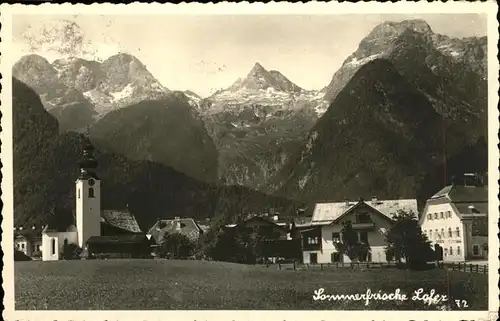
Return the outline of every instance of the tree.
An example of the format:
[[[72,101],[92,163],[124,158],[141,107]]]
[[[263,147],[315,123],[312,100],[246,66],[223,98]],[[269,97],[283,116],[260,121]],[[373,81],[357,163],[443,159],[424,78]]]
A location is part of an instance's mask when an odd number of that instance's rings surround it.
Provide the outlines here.
[[[353,229],[351,221],[343,222],[343,226],[341,230],[341,242],[336,242],[335,246],[338,252],[344,255],[347,255],[351,261],[362,261],[362,262],[367,260],[368,254],[371,250],[369,244],[366,242],[360,242],[358,238],[358,233]]]
[[[434,252],[431,247],[431,243],[422,232],[415,214],[412,212],[397,211],[399,212],[393,217],[394,223],[386,235],[386,251],[395,258],[398,263],[404,258],[409,267],[413,269],[417,269],[427,264],[427,262],[435,259]]]
[[[160,257],[170,258],[175,259],[186,259],[193,255],[196,247],[196,243],[183,234],[179,233],[165,233],[160,243],[160,247],[158,249],[158,253]]]
[[[65,260],[76,260],[80,259],[80,254],[81,254],[83,250],[77,245],[72,243],[68,244],[64,244],[62,249],[61,258]]]

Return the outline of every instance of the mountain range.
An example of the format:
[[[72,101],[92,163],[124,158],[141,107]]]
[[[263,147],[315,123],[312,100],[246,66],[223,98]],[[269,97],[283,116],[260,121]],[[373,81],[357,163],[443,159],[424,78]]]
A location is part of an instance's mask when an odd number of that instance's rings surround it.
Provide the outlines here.
[[[89,126],[92,140],[102,150],[132,162],[152,164],[179,172],[211,186],[237,185],[305,203],[363,197],[417,197],[421,202],[443,186],[443,173],[448,177],[468,171],[485,171],[487,167],[487,37],[453,38],[435,33],[423,19],[398,22],[385,22],[375,27],[360,43],[358,48],[346,59],[329,84],[319,91],[307,90],[295,84],[279,71],[266,69],[257,61],[245,77],[239,78],[230,86],[204,98],[191,91],[173,91],[162,86],[136,57],[125,54],[118,54],[101,63],[75,58],[49,62],[40,56],[30,55],[23,58],[12,67],[14,76],[27,84],[38,94],[45,109],[57,119],[62,136],[73,135]]]
[[[158,218],[191,217],[199,220],[213,217],[234,219],[252,212],[273,208],[281,213],[291,215],[305,205],[285,198],[271,196],[239,186],[219,186],[194,179],[170,167],[149,161],[139,160],[132,160],[103,148],[98,138],[91,138],[96,148],[95,154],[99,164],[98,172],[102,182],[102,205],[104,209],[130,210],[136,217],[140,226],[147,230]],[[71,215],[74,205],[75,194],[74,181],[78,173],[78,162],[81,158],[85,140],[82,134],[71,132],[60,133],[58,121],[45,110],[39,97],[30,87],[13,77],[13,87],[14,191],[14,219],[16,225],[38,225],[45,224],[52,214],[60,217]]]

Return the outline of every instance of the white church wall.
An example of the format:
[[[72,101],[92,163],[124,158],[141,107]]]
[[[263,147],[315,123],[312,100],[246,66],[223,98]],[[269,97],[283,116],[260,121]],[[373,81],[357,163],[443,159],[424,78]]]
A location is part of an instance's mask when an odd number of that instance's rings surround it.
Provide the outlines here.
[[[66,240],[68,244],[77,244],[78,241],[77,232],[50,232],[42,235],[42,260],[45,261],[60,260],[60,254],[62,251]]]

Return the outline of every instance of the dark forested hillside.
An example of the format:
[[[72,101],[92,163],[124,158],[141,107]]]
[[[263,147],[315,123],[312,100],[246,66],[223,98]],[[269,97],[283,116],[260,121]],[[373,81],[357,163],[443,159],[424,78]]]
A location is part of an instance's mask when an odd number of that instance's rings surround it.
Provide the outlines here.
[[[187,100],[183,94],[172,94],[160,100],[152,101],[147,100],[130,106],[113,111],[107,114],[91,127],[91,136],[97,144],[107,150],[121,154],[132,160],[146,160],[170,166],[183,173],[200,180],[211,182],[217,181],[217,151],[214,143],[205,128],[203,121],[198,118]]]
[[[469,157],[468,164],[457,161],[456,156],[475,145],[475,150],[483,148],[476,133],[467,131],[460,122],[455,122],[440,115],[426,96],[396,70],[393,64],[386,60],[376,59],[361,67],[338,95],[327,111],[312,130],[308,141],[288,164],[276,179],[273,188],[277,189],[278,194],[309,201],[327,201],[363,197],[368,198],[375,195],[381,198],[414,198],[419,196],[422,201],[444,185],[443,174],[435,177],[435,173],[442,173],[443,155],[450,158],[450,168],[457,172],[471,170],[471,163],[484,164],[481,153],[477,154],[475,160]]]

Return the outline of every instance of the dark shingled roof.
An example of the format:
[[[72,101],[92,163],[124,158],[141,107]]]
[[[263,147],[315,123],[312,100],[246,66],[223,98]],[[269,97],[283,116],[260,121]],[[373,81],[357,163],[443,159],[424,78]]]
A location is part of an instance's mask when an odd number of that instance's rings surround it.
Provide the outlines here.
[[[93,236],[88,239],[86,243],[89,244],[95,244],[126,243],[138,243],[149,242],[145,234],[123,234],[123,235],[109,236]]]
[[[429,199],[427,203],[438,202],[449,202],[455,209],[460,218],[466,220],[472,220],[472,236],[488,236],[488,186],[474,186],[452,185],[445,187]]]
[[[149,234],[153,237],[156,242],[160,242],[163,237],[166,233],[172,234],[175,233],[179,233],[185,235],[189,238],[195,240],[200,236],[203,232],[202,228],[191,218],[179,218],[178,221],[182,224],[179,230],[176,225],[177,219],[164,220],[160,220],[155,223],[150,229],[147,234]]]
[[[451,185],[445,187],[441,190],[431,197],[431,200],[445,197],[449,199],[454,203],[473,202],[488,202],[488,190],[487,186],[469,186]]]
[[[30,241],[32,241],[41,239],[41,230],[39,229],[28,229],[24,230],[18,230],[14,231],[14,238],[24,238]]]
[[[134,216],[127,210],[123,211],[109,210],[103,210],[101,216],[105,222],[115,227],[134,233],[138,233],[142,232]]]

